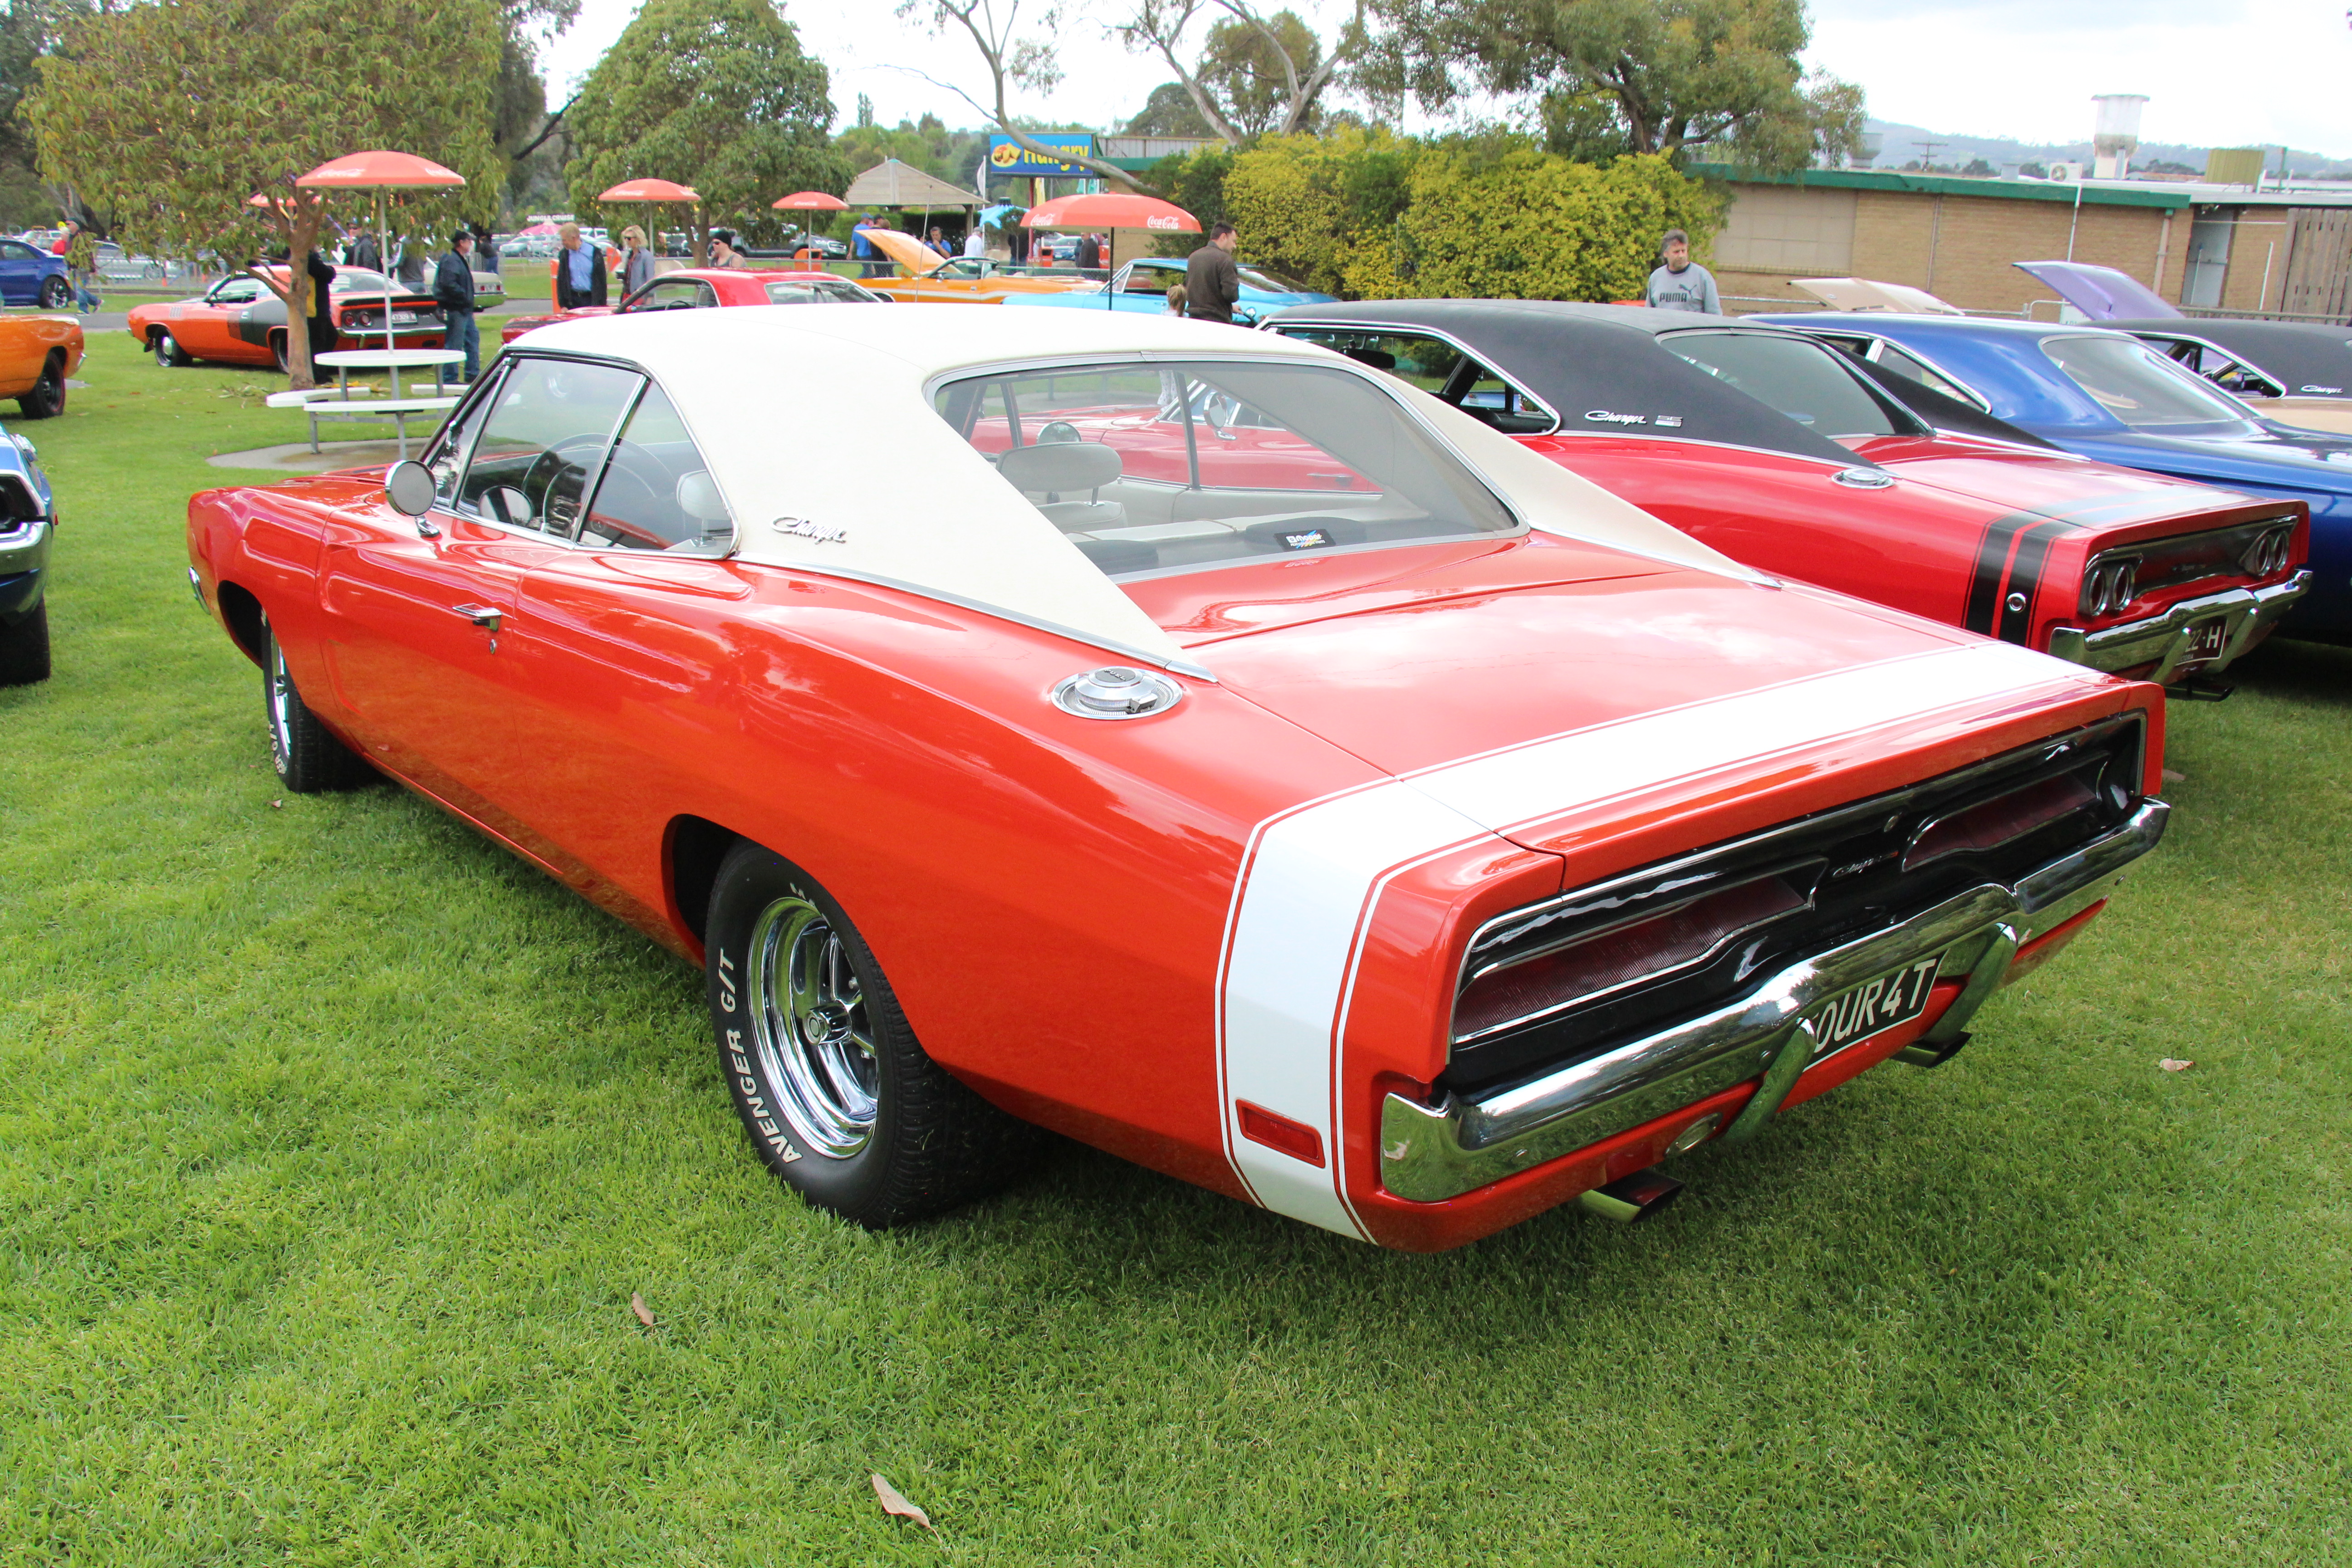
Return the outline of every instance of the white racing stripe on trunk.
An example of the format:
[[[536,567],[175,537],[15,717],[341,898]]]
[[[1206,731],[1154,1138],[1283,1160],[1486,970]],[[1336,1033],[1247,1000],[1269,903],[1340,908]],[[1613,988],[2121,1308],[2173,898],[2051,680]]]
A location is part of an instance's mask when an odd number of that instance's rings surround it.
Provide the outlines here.
[[[2105,678],[2012,645],[1986,642],[1940,649],[1559,735],[1303,805],[1258,825],[1244,860],[1220,969],[1217,1028],[1224,1142],[1239,1179],[1265,1207],[1345,1235],[1365,1235],[1344,1196],[1339,1037],[1362,931],[1381,884],[1408,866],[1496,831],[1617,796],[1956,706],[2060,681],[2090,684]],[[1321,1169],[1241,1136],[1235,1107],[1244,1100],[1318,1130],[1326,1155]]]
[[[1664,784],[1811,747],[1880,726],[2058,680],[2095,685],[2105,677],[2014,645],[1984,641],[1856,668],[1577,731],[1406,775],[1409,783],[1498,833]]]

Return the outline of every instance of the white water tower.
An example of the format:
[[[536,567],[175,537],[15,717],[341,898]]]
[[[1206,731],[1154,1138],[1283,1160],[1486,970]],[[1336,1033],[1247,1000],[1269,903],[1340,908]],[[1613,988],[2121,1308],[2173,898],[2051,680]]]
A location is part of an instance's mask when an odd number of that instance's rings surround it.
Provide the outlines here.
[[[2120,179],[2127,177],[2132,154],[2137,149],[2143,109],[2148,99],[2146,95],[2129,94],[2095,95],[2095,117],[2094,144],[2095,178]]]

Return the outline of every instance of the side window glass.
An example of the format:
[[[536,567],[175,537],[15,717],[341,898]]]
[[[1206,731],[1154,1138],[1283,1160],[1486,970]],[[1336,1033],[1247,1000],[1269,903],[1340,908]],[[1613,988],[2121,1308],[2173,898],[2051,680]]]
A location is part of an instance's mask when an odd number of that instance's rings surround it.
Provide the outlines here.
[[[258,282],[249,279],[226,279],[215,288],[210,298],[211,302],[218,304],[235,304],[250,302],[259,297],[261,287]]]
[[[436,437],[422,460],[435,479],[436,505],[453,510],[457,504],[459,479],[464,469],[466,458],[499,395],[494,384]]]
[[[673,405],[658,386],[648,384],[622,430],[580,531],[579,542],[593,548],[665,550],[712,554],[724,553],[735,539],[731,514]]]
[[[511,526],[536,529],[569,538],[579,518],[587,486],[602,462],[614,429],[644,379],[616,367],[550,360],[520,360],[486,402],[488,416],[459,489],[457,510]]]
[[[1919,382],[1942,395],[1973,405],[1979,404],[1977,399],[1922,362],[1890,344],[1882,347],[1876,363],[1895,373]]]

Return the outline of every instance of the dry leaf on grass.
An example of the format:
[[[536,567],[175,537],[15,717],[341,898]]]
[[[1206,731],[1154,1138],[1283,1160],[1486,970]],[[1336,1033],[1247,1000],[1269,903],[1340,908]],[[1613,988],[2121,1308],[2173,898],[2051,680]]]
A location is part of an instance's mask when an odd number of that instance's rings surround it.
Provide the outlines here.
[[[912,1520],[928,1530],[934,1528],[927,1513],[902,1495],[877,1473],[871,1473],[870,1478],[873,1488],[886,1513]]]
[[[2178,1073],[2188,1069],[2195,1066],[2194,1061],[2172,1058],[2161,1058],[2158,1064],[2162,1070]]]
[[[643,1300],[641,1294],[632,1293],[630,1304],[635,1314],[646,1330],[652,1330],[656,1325],[656,1318]]]

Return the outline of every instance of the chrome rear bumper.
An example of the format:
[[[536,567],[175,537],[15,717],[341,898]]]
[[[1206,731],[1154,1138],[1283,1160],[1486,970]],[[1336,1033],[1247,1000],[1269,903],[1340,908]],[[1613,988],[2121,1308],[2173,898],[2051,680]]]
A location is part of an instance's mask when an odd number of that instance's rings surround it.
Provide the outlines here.
[[[1769,1119],[1814,1055],[1808,1011],[1863,983],[1932,956],[1942,955],[1941,980],[1966,973],[1968,981],[1922,1043],[1950,1039],[2000,984],[2017,950],[2103,898],[2128,867],[2161,838],[2170,807],[2151,798],[2113,832],[2028,874],[2011,887],[1985,883],[1880,932],[1790,965],[1741,998],[1684,1024],[1479,1100],[1447,1096],[1433,1106],[1389,1094],[1382,1107],[1381,1183],[1396,1196],[1426,1203],[1451,1198],[1642,1124],[1762,1074],[1766,1080],[1732,1131],[1751,1131]]]
[[[2217,673],[2250,648],[2260,629],[2277,622],[2307,591],[2314,574],[2304,569],[2283,583],[2253,589],[2231,589],[2177,604],[2159,616],[2089,633],[2069,626],[2053,630],[2049,651],[2055,657],[2110,672],[2155,664],[2147,679],[2165,685],[2189,655],[2194,626],[2221,616],[2228,622],[2221,653],[2200,667],[2203,673]]]

